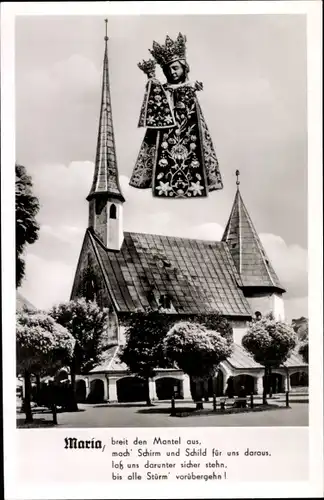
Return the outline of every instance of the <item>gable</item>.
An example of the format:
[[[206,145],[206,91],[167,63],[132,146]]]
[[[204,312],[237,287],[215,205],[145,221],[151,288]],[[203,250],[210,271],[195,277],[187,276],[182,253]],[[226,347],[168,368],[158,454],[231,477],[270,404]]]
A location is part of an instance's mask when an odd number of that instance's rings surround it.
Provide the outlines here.
[[[102,267],[92,240],[88,230],[85,235],[80,254],[71,294],[71,299],[79,297],[83,297],[91,300],[95,300],[102,307],[113,308],[114,305],[106,285],[106,281],[103,272]]]
[[[99,260],[88,230],[85,235],[78,262],[73,285],[71,295],[71,300],[78,298],[85,298],[89,300],[95,300],[101,308],[108,308],[109,312],[108,331],[109,341],[116,344],[118,340],[118,320],[115,308],[107,287],[106,281],[102,271],[102,267]]]

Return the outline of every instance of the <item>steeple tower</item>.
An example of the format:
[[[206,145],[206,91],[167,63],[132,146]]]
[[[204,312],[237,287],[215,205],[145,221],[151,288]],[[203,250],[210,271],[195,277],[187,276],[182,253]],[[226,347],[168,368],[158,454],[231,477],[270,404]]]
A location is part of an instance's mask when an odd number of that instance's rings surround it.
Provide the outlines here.
[[[105,20],[106,26],[105,39],[105,48],[103,66],[102,94],[96,156],[94,174],[92,186],[89,194],[87,198],[89,202],[89,227],[93,229],[108,249],[115,250],[120,250],[123,240],[123,231],[122,220],[123,204],[125,200],[122,194],[119,181],[115,142],[114,136],[109,79],[108,56],[107,20]]]
[[[227,243],[236,267],[241,277],[243,287],[243,291],[246,297],[264,299],[258,302],[258,306],[254,300],[252,307],[258,309],[262,314],[271,311],[275,313],[273,300],[271,300],[265,308],[265,298],[273,298],[278,305],[278,300],[285,291],[280,282],[264,249],[259,237],[244,203],[240,191],[240,173],[237,169],[236,174],[237,179],[236,181],[237,189],[231,213],[221,240]],[[277,307],[277,309],[283,310],[283,304]],[[280,316],[283,320],[283,313],[281,310]]]

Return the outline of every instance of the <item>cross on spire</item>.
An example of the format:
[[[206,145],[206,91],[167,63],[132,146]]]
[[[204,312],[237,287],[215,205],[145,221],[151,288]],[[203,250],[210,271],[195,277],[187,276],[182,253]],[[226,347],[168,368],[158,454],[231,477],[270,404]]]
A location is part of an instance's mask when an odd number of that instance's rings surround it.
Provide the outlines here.
[[[105,19],[105,37],[104,39],[107,43],[108,39],[108,19]]]
[[[236,170],[235,174],[237,179],[236,180],[237,189],[239,189],[240,182],[239,178],[240,174],[240,171],[238,170]]]

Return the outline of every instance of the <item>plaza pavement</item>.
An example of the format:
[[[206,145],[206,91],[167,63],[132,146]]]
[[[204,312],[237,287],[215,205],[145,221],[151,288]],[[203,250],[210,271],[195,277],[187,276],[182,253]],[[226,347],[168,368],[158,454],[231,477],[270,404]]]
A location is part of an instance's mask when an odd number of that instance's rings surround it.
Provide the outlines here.
[[[216,414],[182,417],[170,417],[170,402],[157,402],[151,407],[147,407],[144,403],[122,404],[79,404],[79,412],[57,412],[58,427],[70,428],[105,427],[111,428],[152,427],[229,427],[298,426],[308,426],[308,398],[301,396],[297,398],[291,398],[290,408],[285,408],[284,397],[274,397],[270,403],[279,404],[282,408],[274,409],[267,411],[230,414]],[[33,413],[36,425],[45,426],[49,425],[53,415],[49,411],[37,412]],[[193,401],[176,401],[176,407],[186,409],[195,407]],[[17,423],[19,427],[24,421],[24,414],[17,413]],[[212,402],[204,403],[204,408],[212,408]]]

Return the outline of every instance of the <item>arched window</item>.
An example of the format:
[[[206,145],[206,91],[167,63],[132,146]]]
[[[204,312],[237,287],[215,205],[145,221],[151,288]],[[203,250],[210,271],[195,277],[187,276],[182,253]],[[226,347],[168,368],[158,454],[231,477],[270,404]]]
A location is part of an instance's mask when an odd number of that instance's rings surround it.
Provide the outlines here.
[[[111,219],[116,219],[117,217],[117,211],[116,206],[117,205],[113,204],[110,206],[109,217]]]
[[[261,320],[262,318],[262,313],[260,311],[256,311],[255,313],[255,317],[256,321]]]

